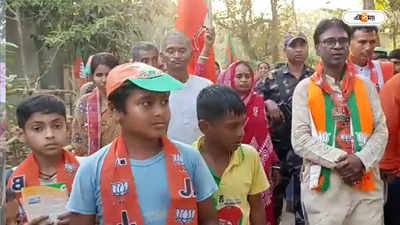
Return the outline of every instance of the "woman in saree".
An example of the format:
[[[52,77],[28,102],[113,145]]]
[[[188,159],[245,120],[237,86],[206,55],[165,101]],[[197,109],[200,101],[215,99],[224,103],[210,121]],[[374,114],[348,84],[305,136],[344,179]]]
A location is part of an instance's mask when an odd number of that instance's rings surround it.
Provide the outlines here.
[[[91,74],[89,74],[89,79],[94,83],[95,87],[91,92],[80,97],[76,105],[72,125],[72,137],[71,139],[73,152],[79,156],[85,156],[90,155],[97,151],[102,147],[113,141],[119,134],[119,126],[112,112],[108,107],[108,101],[106,97],[106,78],[110,70],[118,65],[118,59],[110,53],[99,53],[94,55],[90,63]]]
[[[267,225],[276,225],[274,214],[273,189],[277,182],[280,172],[272,168],[279,164],[279,160],[273,148],[269,131],[268,121],[264,104],[264,100],[262,96],[256,94],[254,90],[255,86],[255,76],[253,71],[247,62],[243,61],[239,61],[232,64],[224,71],[220,74],[217,84],[230,87],[236,91],[240,95],[242,100],[246,107],[246,120],[244,130],[244,135],[242,143],[251,145],[258,150],[265,172],[272,186],[263,194],[263,198],[265,206],[266,217]]]

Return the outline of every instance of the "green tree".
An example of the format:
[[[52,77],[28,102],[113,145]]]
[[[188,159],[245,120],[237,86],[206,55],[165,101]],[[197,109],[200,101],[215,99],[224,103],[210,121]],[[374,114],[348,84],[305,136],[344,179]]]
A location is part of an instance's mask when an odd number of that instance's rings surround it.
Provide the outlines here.
[[[381,30],[386,31],[390,34],[392,41],[392,46],[393,48],[397,48],[397,39],[400,35],[400,0],[377,0],[376,3],[376,8],[379,10],[383,10],[386,14],[388,18],[384,25],[383,25]]]
[[[232,34],[232,35],[240,40],[245,52],[251,60],[257,60],[266,56],[270,52],[268,43],[265,39],[270,31],[269,24],[271,21],[264,18],[264,15],[254,15],[252,1],[250,0],[223,0],[226,6],[226,10],[217,12],[215,16],[215,20],[216,24]],[[261,36],[261,40],[257,38]]]
[[[374,0],[363,0],[363,9],[366,10],[374,10],[375,8],[375,4]]]
[[[140,25],[146,23],[152,23],[154,15],[164,15],[164,10],[165,0],[135,0],[137,1],[127,0],[14,0],[8,1],[7,10],[7,18],[16,21],[20,40],[17,44],[22,57],[21,64],[24,74],[26,74],[25,65],[26,59],[23,57],[24,47],[23,37],[27,35],[33,38],[36,45],[39,56],[40,66],[39,71],[40,75],[45,75],[49,70],[54,60],[59,52],[67,53],[68,57],[66,64],[71,64],[77,56],[82,56],[86,58],[91,54],[102,51],[106,51],[111,52],[125,60],[130,57],[130,51],[132,44],[139,40],[143,40],[143,33],[140,29]],[[37,32],[32,34],[27,34],[24,28],[24,23],[28,20],[33,21]]]

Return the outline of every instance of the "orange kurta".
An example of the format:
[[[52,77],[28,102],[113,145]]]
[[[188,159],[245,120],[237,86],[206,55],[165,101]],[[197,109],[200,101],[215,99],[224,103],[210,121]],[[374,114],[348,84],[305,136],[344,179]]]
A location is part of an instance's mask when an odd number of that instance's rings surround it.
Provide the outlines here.
[[[400,74],[397,74],[385,84],[381,91],[380,95],[382,107],[386,117],[387,125],[389,133],[388,143],[386,148],[385,153],[380,163],[380,168],[386,170],[399,170],[398,175],[400,175],[400,117]]]

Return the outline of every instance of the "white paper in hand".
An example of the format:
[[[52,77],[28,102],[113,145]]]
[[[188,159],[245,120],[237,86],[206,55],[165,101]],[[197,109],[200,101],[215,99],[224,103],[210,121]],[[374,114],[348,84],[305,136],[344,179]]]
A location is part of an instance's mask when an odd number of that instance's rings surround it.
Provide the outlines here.
[[[22,202],[23,208],[26,214],[29,222],[30,221],[35,218],[42,216],[49,216],[49,220],[53,222],[56,221],[59,215],[67,213],[66,207],[68,199],[68,191],[65,184],[54,184],[56,185],[42,186],[33,186],[22,189]]]

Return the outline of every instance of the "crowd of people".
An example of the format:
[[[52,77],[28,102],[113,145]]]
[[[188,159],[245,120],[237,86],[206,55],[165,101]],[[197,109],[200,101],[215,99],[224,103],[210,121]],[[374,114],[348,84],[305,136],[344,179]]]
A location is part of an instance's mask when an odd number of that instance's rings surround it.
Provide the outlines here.
[[[97,53],[89,58],[86,68],[88,83],[82,86],[73,116],[71,140],[68,144],[65,104],[60,98],[50,95],[35,95],[22,102],[17,108],[17,118],[22,138],[32,151],[31,155],[10,173],[8,180],[7,205],[7,225],[39,225],[43,224],[80,225],[102,224],[107,225],[219,224],[234,225],[279,225],[284,209],[295,214],[295,225],[360,225],[400,225],[400,215],[395,212],[400,203],[400,90],[400,48],[383,57],[381,50],[377,48],[379,31],[377,27],[365,26],[350,27],[341,20],[334,18],[320,21],[312,37],[315,50],[320,59],[318,65],[306,65],[311,39],[298,30],[285,35],[283,48],[288,61],[275,69],[268,62],[260,62],[254,70],[249,62],[238,60],[223,70],[217,65],[218,78],[216,84],[203,77],[210,50],[214,43],[216,33],[211,29],[207,30],[205,44],[196,63],[195,74],[189,74],[187,68],[192,58],[192,42],[182,33],[173,30],[166,35],[159,49],[151,42],[141,42],[134,46],[130,62],[120,64],[117,58],[109,53]],[[28,221],[21,203],[21,192],[25,187],[65,182],[69,193],[68,212],[53,220],[45,215]]]

